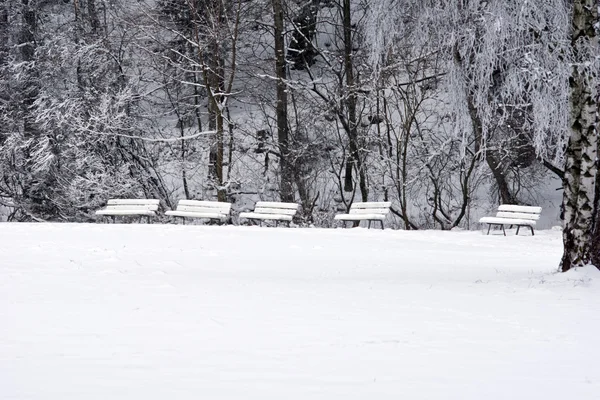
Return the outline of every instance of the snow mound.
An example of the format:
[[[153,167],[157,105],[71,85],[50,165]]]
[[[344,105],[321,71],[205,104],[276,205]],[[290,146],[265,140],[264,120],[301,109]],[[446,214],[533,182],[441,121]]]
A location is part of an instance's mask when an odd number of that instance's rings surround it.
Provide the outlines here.
[[[574,268],[564,273],[558,271],[551,274],[544,274],[535,278],[534,280],[539,280],[539,283],[543,285],[547,285],[569,287],[600,287],[600,270],[592,265],[587,265],[589,266]]]
[[[565,279],[569,281],[580,282],[583,284],[590,284],[593,282],[597,285],[600,281],[600,270],[596,267],[592,265],[588,265],[583,267],[574,268],[566,272],[561,274]]]

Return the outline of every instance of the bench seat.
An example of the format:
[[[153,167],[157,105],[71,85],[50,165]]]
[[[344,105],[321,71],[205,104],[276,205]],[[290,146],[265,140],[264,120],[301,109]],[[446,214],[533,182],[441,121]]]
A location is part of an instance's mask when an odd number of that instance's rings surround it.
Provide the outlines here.
[[[334,217],[335,220],[384,220],[386,217],[386,215],[380,214],[339,214]]]
[[[127,215],[135,215],[152,216],[156,216],[155,212],[151,210],[133,209],[127,209],[111,210],[104,209],[96,211],[96,215],[116,215],[120,216]]]
[[[479,222],[484,223],[493,224],[516,225],[526,226],[530,226],[534,227],[536,225],[536,221],[531,220],[517,219],[508,218],[488,217],[484,217],[479,220]]]
[[[248,212],[244,212],[239,214],[239,218],[255,219],[268,220],[275,220],[292,221],[293,217],[290,215],[264,213]]]
[[[173,217],[181,217],[183,222],[185,225],[185,218],[201,218],[219,221],[221,223],[226,222],[230,216],[231,207],[231,203],[224,202],[197,200],[186,200],[184,199],[179,201],[175,210],[166,211],[165,215]]]
[[[171,210],[166,212],[165,211],[165,215],[177,217],[203,218],[212,219],[224,219],[227,217],[220,213],[201,212],[187,211],[183,211]]]

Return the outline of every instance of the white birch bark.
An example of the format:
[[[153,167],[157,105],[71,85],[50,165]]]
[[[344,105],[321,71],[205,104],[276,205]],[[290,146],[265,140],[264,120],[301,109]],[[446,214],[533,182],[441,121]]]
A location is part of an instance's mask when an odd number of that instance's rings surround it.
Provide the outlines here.
[[[592,232],[594,221],[595,186],[598,167],[597,159],[598,145],[598,135],[597,124],[598,120],[597,73],[598,39],[595,26],[598,22],[597,0],[575,0],[572,18],[572,41],[574,61],[570,85],[571,89],[570,98],[571,115],[570,136],[566,152],[566,158],[563,205],[564,209],[564,228],[563,232],[564,252],[561,262],[562,271],[588,264],[591,260]]]

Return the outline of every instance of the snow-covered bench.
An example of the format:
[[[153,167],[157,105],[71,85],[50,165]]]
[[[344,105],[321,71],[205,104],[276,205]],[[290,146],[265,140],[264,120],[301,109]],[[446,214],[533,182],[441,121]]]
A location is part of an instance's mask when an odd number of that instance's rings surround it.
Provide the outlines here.
[[[344,226],[346,221],[358,221],[367,220],[369,229],[371,225],[371,221],[379,221],[381,225],[381,229],[385,229],[383,222],[390,210],[391,202],[354,202],[351,206],[348,214],[337,214],[334,218],[334,220],[339,220],[344,221]]]
[[[115,216],[140,216],[140,220],[145,216],[150,224],[150,218],[156,216],[156,212],[158,211],[160,201],[157,199],[109,199],[105,208],[95,212],[96,215],[105,216],[110,216],[115,223]]]
[[[267,220],[273,220],[277,225],[280,220],[288,223],[288,227],[298,209],[299,205],[295,203],[272,202],[258,201],[253,212],[246,212],[240,213],[239,218],[242,219],[258,220],[262,227],[262,221]]]
[[[226,222],[230,215],[231,207],[231,203],[212,201],[188,200],[180,200],[175,210],[170,210],[165,213],[167,216],[180,217],[185,225],[185,218],[201,218],[220,221],[218,222],[222,223]]]
[[[530,228],[533,236],[536,223],[540,216],[543,207],[531,206],[505,205],[499,205],[497,213],[495,217],[484,217],[479,220],[480,223],[485,223],[489,224],[487,234],[489,235],[490,230],[493,225],[501,226],[505,237],[506,236],[504,225],[517,226],[516,234],[518,235],[521,226],[525,226]]]

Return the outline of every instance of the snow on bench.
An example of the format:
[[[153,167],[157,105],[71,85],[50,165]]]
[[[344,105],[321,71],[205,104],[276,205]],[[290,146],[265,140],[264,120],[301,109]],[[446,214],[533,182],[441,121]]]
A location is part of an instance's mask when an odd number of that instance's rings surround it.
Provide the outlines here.
[[[253,220],[258,220],[262,227],[262,220],[274,220],[277,227],[278,221],[284,221],[288,223],[288,227],[298,209],[299,205],[295,203],[272,202],[258,201],[253,212],[246,212],[240,213],[239,218],[243,218]]]
[[[116,216],[140,216],[140,221],[144,216],[147,218],[147,222],[150,223],[150,217],[155,217],[158,210],[160,201],[157,199],[109,199],[105,208],[95,212],[96,215],[105,216],[111,216],[114,223]]]
[[[391,202],[354,202],[351,206],[348,214],[337,214],[334,218],[334,220],[339,220],[344,221],[344,227],[345,225],[345,221],[358,221],[367,220],[369,230],[371,225],[371,221],[379,221],[381,225],[381,229],[384,229],[383,222],[390,210]]]
[[[170,210],[165,213],[167,216],[180,217],[185,225],[185,218],[203,218],[213,220],[217,220],[221,223],[226,222],[230,215],[231,207],[231,203],[212,201],[190,200],[180,200],[175,210]]]
[[[516,224],[517,228],[516,234],[518,235],[521,226],[530,227],[532,235],[534,235],[534,227],[541,214],[542,207],[532,206],[504,205],[499,205],[497,213],[495,217],[484,217],[479,220],[480,223],[485,223],[489,224],[487,234],[489,235],[490,230],[493,225],[501,226],[505,237],[507,235],[503,226],[508,225],[512,226]]]

